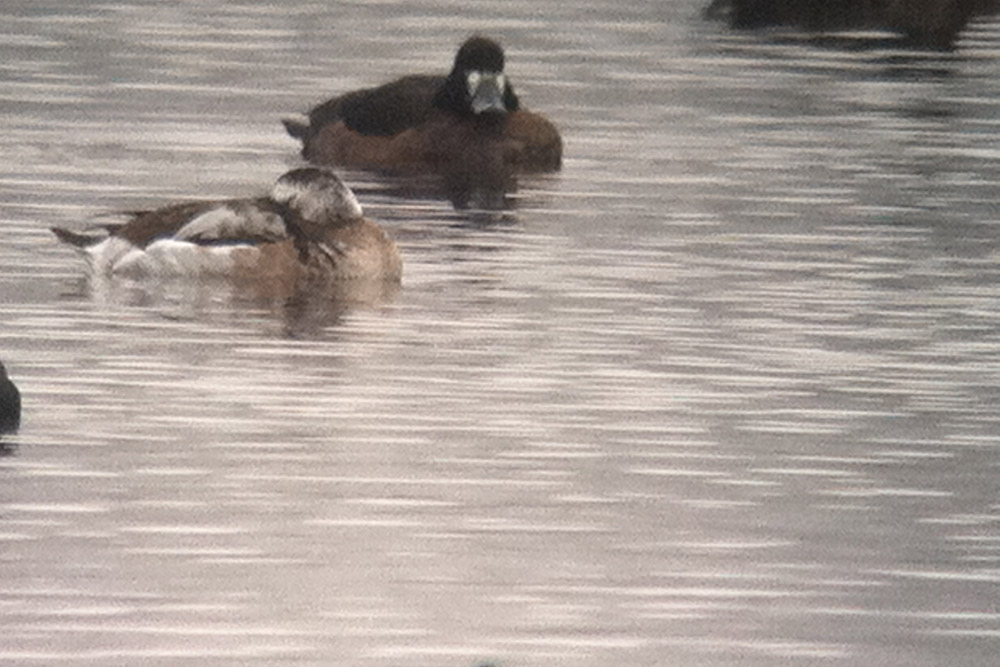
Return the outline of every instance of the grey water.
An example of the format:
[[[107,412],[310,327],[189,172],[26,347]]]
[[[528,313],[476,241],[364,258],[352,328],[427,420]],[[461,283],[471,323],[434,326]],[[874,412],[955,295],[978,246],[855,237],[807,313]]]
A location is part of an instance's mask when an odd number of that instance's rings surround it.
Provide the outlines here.
[[[1000,636],[1000,23],[980,19],[947,53],[820,45],[779,35],[737,33],[700,17],[703,0],[596,2],[203,2],[6,0],[0,10],[0,354],[25,401],[21,432],[4,440],[0,468],[0,665],[469,666],[589,665],[975,667],[996,663]],[[521,101],[557,122],[567,145],[562,172],[523,178],[504,211],[463,210],[377,175],[344,171],[367,212],[398,240],[406,265],[401,289],[365,303],[274,299],[215,284],[92,286],[80,259],[49,235],[52,224],[80,228],[104,216],[188,199],[259,194],[300,158],[278,120],[338,93],[406,73],[447,70],[458,43],[476,31],[500,38]]]

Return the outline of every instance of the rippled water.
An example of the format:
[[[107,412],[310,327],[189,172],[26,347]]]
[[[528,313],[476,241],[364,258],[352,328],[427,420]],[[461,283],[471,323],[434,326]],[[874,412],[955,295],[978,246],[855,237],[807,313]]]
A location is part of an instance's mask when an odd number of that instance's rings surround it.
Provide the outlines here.
[[[24,421],[0,465],[0,663],[16,665],[474,665],[802,665],[905,667],[992,664],[1000,647],[1000,415],[1000,229],[1000,23],[979,22],[951,54],[818,46],[785,37],[735,33],[699,17],[702,2],[517,2],[467,6],[441,0],[357,3],[78,3],[10,0],[0,10],[0,225],[0,356],[25,397]],[[277,120],[340,91],[384,81],[391,73],[446,70],[458,42],[475,30],[501,37],[521,100],[557,121],[567,142],[563,172],[524,180],[506,212],[460,211],[407,185],[346,171],[365,208],[397,237],[407,263],[402,289],[371,306],[349,307],[317,299],[293,303],[209,285],[87,287],[81,261],[46,232],[50,225],[82,226],[99,215],[191,198],[263,192],[298,157]]]

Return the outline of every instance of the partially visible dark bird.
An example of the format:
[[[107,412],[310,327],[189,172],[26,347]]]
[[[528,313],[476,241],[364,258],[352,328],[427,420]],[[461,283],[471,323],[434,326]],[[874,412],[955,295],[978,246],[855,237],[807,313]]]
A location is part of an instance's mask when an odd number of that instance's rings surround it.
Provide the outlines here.
[[[21,410],[21,399],[19,390],[7,376],[5,367],[0,361],[0,434],[17,432],[20,426]]]

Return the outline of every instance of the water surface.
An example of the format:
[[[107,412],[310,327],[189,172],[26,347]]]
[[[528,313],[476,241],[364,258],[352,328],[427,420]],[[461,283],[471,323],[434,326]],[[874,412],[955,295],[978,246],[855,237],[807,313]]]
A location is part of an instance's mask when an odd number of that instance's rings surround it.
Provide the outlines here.
[[[1000,379],[1000,249],[995,202],[1000,201],[1000,24],[978,22],[951,53],[835,48],[729,30],[699,18],[702,2],[515,2],[471,7],[441,0],[367,3],[77,3],[12,1],[0,9],[0,141],[5,159],[0,166],[0,355],[25,397],[24,423],[0,463],[0,663],[39,665],[472,665],[588,665],[977,667],[993,662],[1000,646],[1000,508],[997,492]],[[567,143],[562,173],[525,178],[503,211],[455,210],[448,202],[363,172],[343,172],[368,212],[397,237],[407,264],[401,290],[361,308],[317,298],[287,302],[214,284],[88,286],[80,260],[47,233],[50,225],[82,226],[102,215],[188,199],[259,194],[299,158],[278,120],[337,93],[405,72],[445,70],[462,38],[478,30],[499,37],[508,49],[508,71],[524,103],[556,120]]]

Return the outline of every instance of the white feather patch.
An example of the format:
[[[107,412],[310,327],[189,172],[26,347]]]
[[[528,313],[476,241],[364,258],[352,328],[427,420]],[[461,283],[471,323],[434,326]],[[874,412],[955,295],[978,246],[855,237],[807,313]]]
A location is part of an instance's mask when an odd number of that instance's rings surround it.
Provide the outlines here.
[[[177,240],[223,241],[255,238],[275,241],[287,237],[284,221],[275,213],[261,209],[250,203],[239,203],[235,209],[232,205],[222,205],[205,212],[193,219],[178,230],[175,236]]]
[[[233,253],[238,249],[244,252],[257,250],[253,246],[243,245],[230,245],[208,246],[171,239],[162,239],[151,244],[144,250],[136,249],[123,257],[113,268],[113,274],[138,279],[152,277],[172,277],[225,276],[231,273],[235,264]]]
[[[137,249],[133,244],[119,237],[111,236],[86,247],[82,250],[92,271],[98,275],[110,275],[121,259]]]

